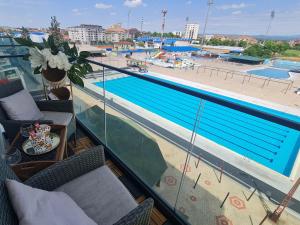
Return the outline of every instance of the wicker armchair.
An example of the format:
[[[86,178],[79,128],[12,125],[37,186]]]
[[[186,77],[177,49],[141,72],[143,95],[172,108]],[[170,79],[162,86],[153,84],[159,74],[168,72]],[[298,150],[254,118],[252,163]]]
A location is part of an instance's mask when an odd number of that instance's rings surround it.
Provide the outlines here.
[[[48,112],[44,119],[39,120],[40,123],[50,124],[54,123],[67,126],[67,137],[70,138],[73,134],[75,135],[76,130],[75,117],[73,116],[71,120],[66,124],[61,124],[56,122],[54,116],[48,116],[49,112],[55,113],[73,114],[73,105],[72,100],[49,100],[47,101],[36,101],[38,108],[43,112]],[[0,122],[4,127],[8,139],[12,140],[15,136],[18,131],[19,131],[22,124],[32,124],[38,121],[10,120],[0,103]],[[24,89],[23,85],[20,79],[12,80],[5,84],[0,84],[0,99],[14,94]],[[64,114],[58,114],[59,117]]]
[[[76,179],[100,168],[104,166],[105,162],[104,152],[102,147],[96,147],[89,150],[85,151],[78,155],[73,156],[63,161],[54,164],[38,173],[24,182],[27,185],[49,191],[55,190],[60,187]],[[6,178],[18,180],[17,176],[13,172],[5,163],[4,161],[0,159],[0,172],[1,170],[0,179],[0,225],[17,225],[18,223],[16,215],[10,203],[4,182]],[[153,199],[146,199],[144,202],[137,206],[127,214],[122,217],[116,222],[113,224],[118,225],[149,225],[150,217],[153,205]],[[114,211],[110,213],[113,215]],[[119,209],[115,208],[113,209],[117,210]],[[87,193],[88,196],[90,193]]]

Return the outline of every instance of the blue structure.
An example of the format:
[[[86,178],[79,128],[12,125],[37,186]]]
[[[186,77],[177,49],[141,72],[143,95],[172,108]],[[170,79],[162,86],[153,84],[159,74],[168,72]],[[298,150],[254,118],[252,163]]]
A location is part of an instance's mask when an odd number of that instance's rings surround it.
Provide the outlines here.
[[[148,42],[161,43],[161,37],[152,37],[146,36],[144,37],[139,37],[136,39],[134,39],[138,42]],[[180,38],[163,38],[163,44],[167,45],[171,45],[175,43],[177,41],[192,41],[192,39]]]
[[[163,46],[162,49],[168,52],[189,52],[198,51],[201,49],[189,46]]]

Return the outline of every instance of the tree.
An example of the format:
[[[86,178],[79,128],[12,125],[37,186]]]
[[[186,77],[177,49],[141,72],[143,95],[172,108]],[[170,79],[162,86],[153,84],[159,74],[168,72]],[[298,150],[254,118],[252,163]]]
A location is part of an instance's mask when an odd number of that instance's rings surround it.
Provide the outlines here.
[[[238,47],[241,47],[246,48],[247,46],[247,42],[242,40],[238,42]]]
[[[145,43],[143,42],[139,42],[138,45],[140,47],[145,47]]]
[[[60,23],[57,21],[56,16],[52,16],[54,17],[51,17],[51,21],[49,29],[50,34],[53,36],[55,43],[55,44],[59,44],[59,43],[63,42],[63,37],[60,31]]]
[[[25,39],[29,39],[30,36],[29,31],[28,29],[22,26],[21,31],[21,37]]]

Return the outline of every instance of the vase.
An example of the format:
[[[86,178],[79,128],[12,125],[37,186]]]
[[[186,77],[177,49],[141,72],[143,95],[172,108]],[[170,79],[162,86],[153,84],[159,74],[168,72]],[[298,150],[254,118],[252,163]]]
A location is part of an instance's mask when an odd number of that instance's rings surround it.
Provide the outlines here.
[[[59,87],[64,86],[65,80],[67,76],[66,75],[66,71],[58,69],[59,68],[52,68],[48,66],[46,70],[42,70],[42,74],[44,78],[49,85],[54,88],[58,88]]]

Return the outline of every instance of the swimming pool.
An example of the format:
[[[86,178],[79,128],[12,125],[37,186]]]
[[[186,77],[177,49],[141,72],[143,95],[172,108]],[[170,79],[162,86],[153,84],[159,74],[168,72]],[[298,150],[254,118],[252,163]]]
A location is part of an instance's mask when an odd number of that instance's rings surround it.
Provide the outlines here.
[[[284,70],[271,68],[265,68],[261,69],[251,70],[247,71],[248,74],[252,74],[260,76],[268,77],[278,79],[287,79],[291,76],[289,76],[289,72],[288,70]]]
[[[300,69],[300,62],[292,61],[285,60],[281,60],[277,59],[279,60],[274,60],[273,63],[273,67],[279,68],[292,70],[293,69]]]
[[[255,161],[267,167],[284,175],[289,176],[293,167],[300,145],[300,132],[241,112],[206,101],[202,114],[200,127],[197,129],[197,133],[237,153]],[[192,130],[195,120],[197,108],[199,104],[199,98],[174,90],[134,77],[126,77],[106,81],[106,90],[143,108],[175,123],[189,130]],[[284,117],[288,119],[300,122],[300,117],[292,115],[246,102],[202,90],[169,81],[165,81],[197,91],[214,96],[270,113],[275,115]],[[95,85],[102,87],[102,83],[98,81]]]

